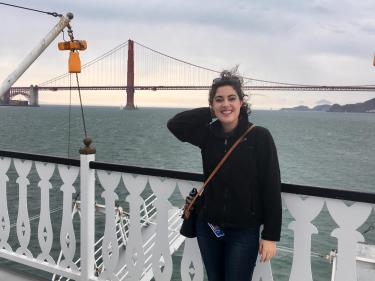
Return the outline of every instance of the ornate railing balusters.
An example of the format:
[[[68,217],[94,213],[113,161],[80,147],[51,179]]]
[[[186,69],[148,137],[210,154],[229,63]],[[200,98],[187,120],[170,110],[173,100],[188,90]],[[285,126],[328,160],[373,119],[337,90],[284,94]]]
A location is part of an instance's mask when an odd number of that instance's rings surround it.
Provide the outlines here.
[[[105,227],[104,236],[102,244],[102,254],[104,265],[103,269],[99,277],[104,280],[110,280],[115,281],[119,279],[115,275],[114,269],[117,265],[119,256],[118,241],[117,242],[116,225],[115,202],[118,198],[118,195],[114,191],[119,184],[121,177],[121,173],[114,172],[109,174],[105,171],[97,171],[98,178],[101,184],[105,190],[102,193],[102,197],[104,198],[106,207],[105,214]]]
[[[55,264],[55,262],[49,254],[52,246],[53,236],[52,227],[51,223],[50,210],[49,189],[52,189],[52,185],[49,181],[52,176],[55,169],[55,164],[49,163],[35,162],[36,169],[41,179],[38,185],[41,190],[41,199],[40,218],[38,228],[38,239],[42,252],[38,255],[37,259],[41,261],[50,263],[51,264]]]
[[[270,262],[260,262],[260,256],[258,256],[258,257],[255,269],[254,270],[252,281],[274,281]]]
[[[11,160],[10,158],[0,158],[0,250],[4,249],[11,252],[12,250],[9,244],[8,245],[8,240],[10,232],[10,224],[8,208],[6,191],[7,187],[7,182],[10,180],[6,174],[10,166]]]
[[[171,195],[175,189],[176,185],[176,181],[171,180],[167,179],[163,181],[159,178],[153,177],[149,177],[149,182],[152,190],[157,197],[155,204],[157,210],[156,229],[156,235],[155,244],[153,248],[152,255],[152,268],[155,280],[157,281],[166,280],[170,280],[172,273],[173,266],[172,263],[172,259],[169,248],[168,237],[168,211],[172,206],[168,199]]]
[[[203,265],[201,256],[199,250],[198,244],[196,238],[189,238],[185,239],[184,248],[183,254],[181,262],[181,281],[199,281],[203,280],[204,275],[203,270]],[[184,181],[178,181],[177,183],[180,192],[182,196],[182,198],[186,198],[191,190],[199,187],[199,183],[192,184],[192,183]]]
[[[332,217],[339,227],[334,230],[330,235],[338,239],[338,249],[336,277],[335,281],[339,281],[343,280],[348,281],[357,281],[356,266],[356,244],[359,242],[364,242],[364,237],[360,232],[355,229],[359,228],[367,219],[372,211],[372,206],[369,204],[359,203],[355,203],[351,206],[347,206],[342,200],[326,199],[328,209]]]
[[[14,159],[14,164],[17,172],[19,176],[16,181],[19,186],[19,201],[17,223],[17,234],[20,245],[20,247],[16,250],[17,254],[24,255],[30,258],[34,257],[28,248],[30,240],[30,226],[28,210],[27,193],[27,188],[30,183],[27,177],[31,169],[32,165],[32,161],[27,160],[23,161],[18,159]]]
[[[148,181],[147,176],[137,175],[139,176],[134,176],[130,174],[122,174],[123,181],[126,188],[130,193],[125,200],[129,202],[130,218],[130,223],[129,234],[126,247],[125,260],[125,264],[127,265],[128,275],[128,280],[140,280],[144,269],[145,257],[144,253],[142,235],[141,230],[142,224],[141,226],[140,208],[144,201],[140,195],[145,188]]]
[[[310,197],[303,199],[296,195],[282,194],[289,211],[295,220],[290,223],[288,228],[294,230],[294,246],[292,270],[289,281],[298,281],[302,280],[309,281],[313,281],[311,267],[311,234],[318,234],[318,229],[311,222],[321,211],[324,205],[324,199],[315,197]]]
[[[63,208],[62,221],[60,233],[60,242],[62,253],[64,257],[59,264],[62,268],[69,268],[74,271],[79,271],[77,265],[73,261],[74,256],[76,251],[76,239],[74,230],[73,225],[72,208],[73,202],[72,194],[77,193],[73,185],[77,178],[79,173],[79,168],[74,166],[69,167],[64,165],[58,165],[58,170],[63,183],[60,189],[63,193]]]

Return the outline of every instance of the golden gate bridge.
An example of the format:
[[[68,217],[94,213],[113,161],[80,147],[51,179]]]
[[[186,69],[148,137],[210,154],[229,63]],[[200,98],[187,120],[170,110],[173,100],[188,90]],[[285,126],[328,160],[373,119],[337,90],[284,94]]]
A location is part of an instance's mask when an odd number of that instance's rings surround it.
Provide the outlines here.
[[[126,108],[130,109],[134,108],[134,96],[136,91],[183,91],[187,90],[194,91],[208,90],[211,86],[207,84],[219,75],[220,71],[207,68],[162,53],[132,40],[128,40],[95,59],[83,65],[80,77],[80,89],[84,91],[117,91],[126,92]],[[298,84],[263,80],[243,76],[245,84],[244,89],[250,91],[375,91],[375,85],[339,86],[314,85]],[[39,91],[64,91],[75,90],[79,87],[72,85],[71,77],[68,72],[41,83],[37,86],[19,87],[11,87],[4,97],[3,103],[8,105],[15,96],[21,95],[29,100],[30,105],[37,106]]]

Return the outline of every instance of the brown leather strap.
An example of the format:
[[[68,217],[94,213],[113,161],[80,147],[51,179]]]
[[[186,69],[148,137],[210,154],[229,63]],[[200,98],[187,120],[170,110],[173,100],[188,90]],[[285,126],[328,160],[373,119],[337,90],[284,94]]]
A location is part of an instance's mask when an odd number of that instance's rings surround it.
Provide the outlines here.
[[[254,124],[248,128],[237,140],[226,153],[219,163],[217,165],[210,175],[206,180],[203,185],[198,191],[196,195],[184,211],[184,213],[189,212],[190,212],[191,208],[197,199],[201,195],[208,184],[229,156],[238,145],[251,130],[255,128]]]

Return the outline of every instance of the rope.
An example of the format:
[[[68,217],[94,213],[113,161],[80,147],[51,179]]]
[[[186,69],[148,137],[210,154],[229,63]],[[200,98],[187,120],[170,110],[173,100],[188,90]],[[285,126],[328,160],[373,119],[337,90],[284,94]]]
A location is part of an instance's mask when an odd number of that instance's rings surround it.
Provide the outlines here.
[[[78,73],[76,73],[76,79],[79,96],[81,112],[83,124],[84,130],[85,138],[87,138],[87,133],[85,120],[83,107],[81,93],[80,86],[79,82]],[[68,25],[68,30],[67,32],[69,37],[72,42],[74,41],[74,38],[73,31],[70,25]],[[70,137],[70,127],[69,128],[69,139]],[[69,74],[71,78],[71,74],[69,72]],[[69,121],[70,119],[70,114],[69,116]],[[70,89],[71,91],[71,87],[70,85]],[[70,126],[70,122],[69,125]]]
[[[50,210],[50,214],[56,213],[57,212],[63,210],[63,208],[61,207],[57,207],[57,208]],[[29,220],[30,222],[39,218],[40,218],[40,215],[36,215],[34,216],[29,218]],[[10,228],[16,227],[17,225],[17,223],[14,223],[10,225]]]
[[[36,12],[42,13],[54,16],[55,17],[62,17],[62,14],[59,14],[55,12],[50,12],[34,9],[26,7],[20,6],[15,5],[2,2],[0,2],[1,5],[3,5],[12,7],[16,8],[23,9]]]
[[[283,252],[289,253],[293,253],[295,249],[284,246],[279,246],[278,244],[277,249],[278,250],[279,250]],[[326,259],[326,255],[323,255],[319,253],[311,251],[310,254],[311,257],[320,258]]]
[[[84,128],[85,138],[87,138],[86,124],[85,123],[84,113],[82,101],[80,88],[79,84],[78,73],[76,73],[76,78],[78,90],[80,102],[80,104],[82,119]]]
[[[50,210],[50,214],[52,214],[63,210],[63,207],[57,207],[55,208]],[[36,219],[40,218],[40,215],[36,215],[31,217],[30,216],[29,221],[37,220]],[[78,192],[73,200],[76,202],[80,195],[80,192]],[[15,223],[10,225],[10,228],[12,228],[17,226],[17,223]]]
[[[72,88],[72,84],[71,73],[70,76],[70,82],[69,99],[69,105],[68,122],[68,142],[67,153],[69,159],[70,157],[70,148],[71,130],[71,98]]]

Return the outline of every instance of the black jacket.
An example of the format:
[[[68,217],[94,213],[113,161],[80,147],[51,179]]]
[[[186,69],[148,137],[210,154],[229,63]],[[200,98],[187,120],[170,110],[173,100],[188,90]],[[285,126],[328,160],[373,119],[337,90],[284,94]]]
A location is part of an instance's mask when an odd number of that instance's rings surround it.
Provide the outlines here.
[[[249,227],[263,225],[262,239],[276,241],[280,240],[281,222],[281,197],[280,193],[281,187],[279,167],[276,148],[272,137],[269,131],[262,127],[255,127],[235,149],[205,189],[201,200],[197,207],[199,214],[207,221],[223,227]],[[251,124],[245,117],[241,116],[237,127],[229,136],[224,134],[219,120],[212,122],[210,108],[198,108],[180,113],[168,121],[168,128],[179,140],[193,144],[201,149],[203,163],[204,177],[207,178],[222,158],[225,153]]]

